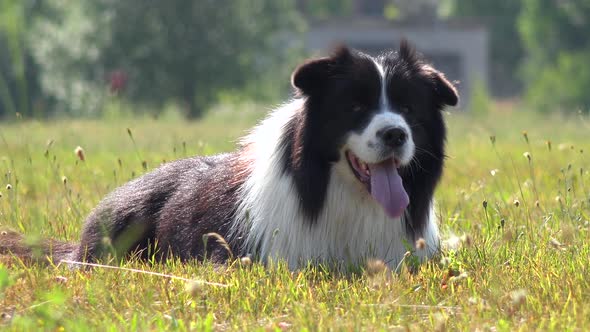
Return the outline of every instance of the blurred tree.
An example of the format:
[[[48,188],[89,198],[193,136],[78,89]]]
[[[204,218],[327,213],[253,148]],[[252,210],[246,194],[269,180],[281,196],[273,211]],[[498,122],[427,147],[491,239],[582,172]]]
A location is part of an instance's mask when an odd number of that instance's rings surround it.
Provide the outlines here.
[[[55,11],[58,15],[50,15],[36,25],[33,41],[40,48],[35,54],[43,70],[43,89],[76,114],[97,111],[106,93],[122,93],[132,101],[159,106],[172,99],[185,106],[187,117],[197,117],[214,101],[222,90],[245,88],[249,83],[258,80],[266,71],[274,70],[291,56],[292,46],[290,42],[299,30],[303,22],[298,18],[294,0],[209,1],[178,0],[162,1],[128,0],[103,0],[72,2],[64,0],[46,0],[49,10]]]
[[[0,116],[18,113],[29,117],[35,110],[33,103],[40,100],[36,66],[32,60],[26,40],[27,36],[26,28],[33,20],[37,12],[38,7],[36,1],[13,0],[0,0]]]
[[[476,22],[483,24],[489,29],[490,43],[490,73],[491,87],[494,94],[498,96],[516,96],[522,91],[522,82],[517,73],[524,54],[522,43],[519,37],[517,20],[522,6],[522,1],[506,0],[491,1],[487,0],[444,0],[441,9],[445,14],[454,17],[477,20]]]
[[[576,111],[580,109],[586,112],[590,111],[590,95],[588,91],[590,84],[590,68],[588,64],[590,57],[590,40],[588,36],[590,32],[590,1],[582,1],[524,0],[522,13],[519,18],[519,26],[527,54],[526,62],[524,66],[524,73],[529,86],[526,98],[541,110],[553,110],[557,108],[567,111]]]
[[[410,21],[414,24],[428,24],[437,20],[439,15],[438,10],[440,6],[440,0],[415,0],[411,1],[403,0],[386,0],[387,3],[384,8],[384,14],[387,19],[393,20],[406,21],[406,22]]]
[[[300,12],[314,19],[326,19],[336,17],[347,17],[352,15],[354,9],[353,6],[353,0],[297,0],[297,6]]]
[[[109,25],[112,15],[102,12],[91,6],[87,6],[87,2],[60,0],[46,0],[41,10],[42,14],[35,22],[31,30],[29,40],[31,50],[34,58],[40,69],[40,80],[43,93],[54,102],[54,112],[76,115],[95,115],[100,111],[106,91],[104,84],[104,73],[105,69],[101,62],[104,50],[110,43],[110,30]]]

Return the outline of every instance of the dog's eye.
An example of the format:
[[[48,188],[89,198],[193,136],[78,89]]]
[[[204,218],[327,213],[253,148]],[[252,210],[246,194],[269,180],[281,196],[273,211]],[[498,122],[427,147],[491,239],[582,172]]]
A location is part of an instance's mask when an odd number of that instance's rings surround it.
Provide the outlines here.
[[[400,105],[399,108],[400,113],[405,114],[407,114],[411,112],[411,106],[409,105]]]
[[[363,110],[363,106],[360,104],[354,104],[352,108],[352,111],[355,112],[359,112]]]

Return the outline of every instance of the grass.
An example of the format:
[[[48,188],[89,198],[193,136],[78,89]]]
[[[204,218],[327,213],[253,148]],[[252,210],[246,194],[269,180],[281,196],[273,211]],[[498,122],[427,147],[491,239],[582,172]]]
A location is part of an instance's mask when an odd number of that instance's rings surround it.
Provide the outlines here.
[[[440,257],[422,266],[415,275],[404,268],[396,275],[383,270],[377,261],[360,274],[346,277],[315,267],[290,273],[281,263],[270,267],[236,263],[226,266],[171,261],[152,265],[137,261],[124,262],[119,269],[27,266],[15,258],[3,257],[0,261],[0,325],[7,330],[278,330],[446,330],[572,330],[590,327],[590,283],[589,279],[590,235],[590,119],[585,117],[539,116],[511,108],[475,116],[456,113],[447,114],[450,135],[446,173],[436,195],[443,234],[460,244],[458,250],[445,250]],[[0,125],[0,228],[9,228],[28,234],[29,238],[50,237],[76,241],[84,218],[106,192],[162,162],[194,154],[208,154],[232,150],[236,139],[264,113],[254,107],[244,107],[238,111],[220,110],[195,123],[169,118],[157,120],[132,118],[104,121],[57,121],[46,123],[23,121]],[[85,151],[85,162],[79,161],[73,150],[80,145]],[[137,273],[133,268],[160,274]]]

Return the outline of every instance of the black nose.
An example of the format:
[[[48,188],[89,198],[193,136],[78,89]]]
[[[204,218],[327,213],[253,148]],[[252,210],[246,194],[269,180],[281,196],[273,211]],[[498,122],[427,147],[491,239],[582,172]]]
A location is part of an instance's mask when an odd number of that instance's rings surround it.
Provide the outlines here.
[[[407,134],[405,130],[401,128],[397,127],[387,127],[380,129],[377,133],[377,137],[381,139],[385,145],[390,147],[395,148],[402,146],[407,140]]]

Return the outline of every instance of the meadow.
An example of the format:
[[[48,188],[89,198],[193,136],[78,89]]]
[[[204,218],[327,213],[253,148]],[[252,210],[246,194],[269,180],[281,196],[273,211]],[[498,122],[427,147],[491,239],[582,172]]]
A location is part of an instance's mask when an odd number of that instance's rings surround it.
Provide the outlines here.
[[[415,274],[404,264],[394,274],[373,261],[356,274],[342,275],[317,267],[291,272],[280,263],[269,267],[237,261],[223,266],[201,263],[180,264],[176,261],[152,264],[131,260],[112,268],[70,269],[65,266],[28,265],[11,256],[0,257],[0,329],[18,331],[143,330],[393,330],[397,331],[446,330],[512,331],[517,330],[581,330],[590,328],[590,194],[590,118],[586,116],[538,115],[513,106],[496,106],[487,114],[446,113],[449,130],[448,155],[444,178],[437,191],[437,210],[447,247],[437,258],[421,266]],[[219,107],[200,121],[186,122],[172,115],[156,119],[144,117],[124,117],[108,120],[56,120],[45,122],[18,119],[0,124],[0,229],[10,229],[27,234],[27,242],[49,237],[76,242],[85,216],[111,189],[167,161],[197,154],[211,154],[234,149],[237,138],[265,114],[268,107],[241,105],[237,107]],[[84,149],[84,162],[73,151],[79,146]]]

